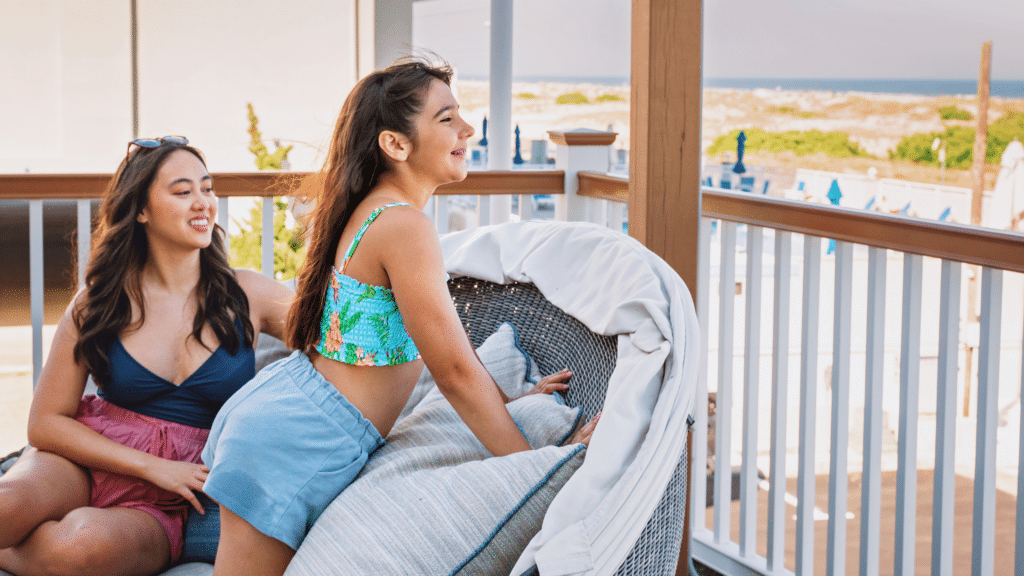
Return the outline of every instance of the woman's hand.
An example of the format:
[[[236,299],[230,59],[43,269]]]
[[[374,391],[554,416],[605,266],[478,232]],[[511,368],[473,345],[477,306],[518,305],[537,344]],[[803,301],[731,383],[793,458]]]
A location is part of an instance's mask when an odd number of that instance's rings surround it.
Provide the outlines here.
[[[568,389],[569,385],[567,381],[571,378],[572,373],[568,368],[561,371],[541,378],[535,386],[521,397],[533,394],[550,394],[557,391],[564,391]]]
[[[588,447],[591,439],[592,435],[601,416],[600,412],[578,430],[566,444],[572,444],[581,443]]]
[[[153,462],[149,465],[145,479],[162,489],[179,494],[190,503],[201,514],[205,513],[203,508],[193,491],[201,491],[209,473],[209,469],[206,465],[155,458]]]

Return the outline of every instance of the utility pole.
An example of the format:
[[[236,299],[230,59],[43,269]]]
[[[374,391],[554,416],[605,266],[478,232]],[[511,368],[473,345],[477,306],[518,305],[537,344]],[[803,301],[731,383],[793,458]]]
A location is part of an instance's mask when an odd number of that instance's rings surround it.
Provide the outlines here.
[[[976,135],[973,151],[972,175],[973,185],[971,201],[971,226],[978,226],[982,225],[982,210],[984,190],[984,172],[987,149],[987,119],[990,85],[991,55],[992,41],[987,41],[982,46],[978,86],[978,106]],[[968,299],[966,319],[969,328],[979,321],[977,314],[977,299],[980,268],[974,265],[969,268],[970,272],[968,284]],[[974,349],[970,340],[966,348],[965,361],[965,388],[963,413],[965,417],[969,415]],[[974,333],[971,328],[968,333]]]

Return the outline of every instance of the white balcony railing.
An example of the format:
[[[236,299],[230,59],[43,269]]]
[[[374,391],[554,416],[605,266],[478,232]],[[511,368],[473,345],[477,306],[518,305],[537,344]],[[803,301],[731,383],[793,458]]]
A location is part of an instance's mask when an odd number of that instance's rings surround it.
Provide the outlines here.
[[[1023,311],[1019,308],[1024,264],[1024,235],[704,188],[700,244],[698,264],[697,306],[708,354],[698,392],[691,483],[692,549],[696,559],[726,574],[913,573],[922,556],[931,560],[934,574],[951,574],[955,560],[979,575],[995,574],[997,476],[1004,462],[1012,464],[1012,492],[1022,492],[1019,451],[1010,460],[997,450],[997,439],[1014,437],[1017,450],[1024,450],[1021,426],[1000,426],[1000,388],[1016,391],[1024,378],[1020,365]],[[455,211],[473,210],[453,197],[472,192],[479,225],[492,219],[484,206],[490,197],[519,196],[520,218],[530,219],[531,194],[553,195],[556,219],[586,220],[622,230],[626,214],[627,182],[606,172],[599,162],[562,162],[557,170],[472,172],[465,182],[443,188],[429,209],[443,234]],[[42,360],[42,199],[78,198],[79,263],[88,252],[88,201],[101,193],[104,176],[34,177],[1,175],[0,198],[30,201],[33,355],[36,375]],[[281,174],[214,175],[221,197],[220,222],[226,228],[227,202],[235,196],[264,196],[265,208],[279,189]],[[955,533],[954,498],[957,474],[973,477],[969,534]],[[918,523],[918,472],[934,467],[930,535]],[[1018,566],[1024,566],[1024,504],[1012,525]],[[270,210],[264,210],[263,267],[272,266]],[[881,522],[882,504],[895,491],[893,525]],[[707,456],[711,448],[715,472],[708,506]],[[708,391],[715,392],[716,417],[708,422]],[[883,472],[896,471],[894,491],[882,485]],[[733,462],[738,463],[738,498],[733,501]],[[859,500],[849,478],[859,473]],[[714,424],[714,446],[708,445],[708,424]],[[930,551],[915,548],[917,540],[930,541]],[[964,301],[980,310],[977,324]],[[738,291],[744,313],[736,312]],[[827,496],[815,496],[827,484]]]

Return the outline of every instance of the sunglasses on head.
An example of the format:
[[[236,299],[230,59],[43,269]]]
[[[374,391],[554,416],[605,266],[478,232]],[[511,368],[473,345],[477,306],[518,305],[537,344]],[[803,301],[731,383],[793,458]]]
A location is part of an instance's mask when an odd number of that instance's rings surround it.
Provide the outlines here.
[[[185,145],[189,142],[187,138],[182,136],[165,136],[160,138],[150,138],[138,139],[128,142],[128,154],[130,154],[133,145],[150,149],[157,148],[164,144],[176,144]]]

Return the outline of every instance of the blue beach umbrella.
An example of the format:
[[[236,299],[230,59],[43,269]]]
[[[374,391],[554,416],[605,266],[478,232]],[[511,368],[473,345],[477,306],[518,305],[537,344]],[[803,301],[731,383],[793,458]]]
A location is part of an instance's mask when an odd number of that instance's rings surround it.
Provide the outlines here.
[[[745,134],[742,130],[737,137],[737,161],[733,168],[733,172],[737,174],[742,174],[746,172],[746,170],[742,162],[745,146],[745,142],[746,138]]]
[[[517,123],[514,130],[515,138],[515,154],[513,160],[513,164],[520,165],[524,163],[524,160],[521,155],[521,150],[520,129]]]
[[[831,204],[838,206],[842,195],[837,180],[833,179],[827,196]],[[827,254],[832,254],[835,250],[835,240],[830,238]]]
[[[488,146],[487,136],[487,119],[485,115],[482,122],[482,133],[483,137],[478,144],[484,147]]]

